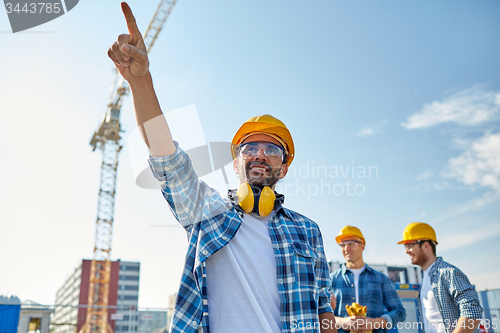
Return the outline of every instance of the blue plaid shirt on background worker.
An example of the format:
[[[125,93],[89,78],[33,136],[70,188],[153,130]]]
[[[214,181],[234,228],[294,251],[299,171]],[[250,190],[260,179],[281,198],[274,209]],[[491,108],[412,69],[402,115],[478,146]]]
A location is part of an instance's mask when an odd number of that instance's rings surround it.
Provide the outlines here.
[[[437,257],[429,273],[433,293],[445,326],[446,333],[451,333],[455,328],[456,323],[460,317],[464,317],[474,319],[481,319],[483,310],[480,304],[477,293],[467,277],[460,269],[444,261],[441,257]],[[422,328],[424,327],[423,320],[420,292],[417,300],[418,306],[418,317]],[[474,333],[479,333],[479,328],[475,328]]]
[[[367,306],[367,317],[372,318],[382,317],[394,327],[400,322],[406,320],[406,312],[398,295],[393,284],[386,275],[376,271],[365,263],[365,268],[359,277],[359,284],[358,288],[359,298],[359,304],[363,306]],[[341,267],[342,268],[331,274],[331,289],[337,300],[337,305],[334,311],[334,315],[338,317],[349,317],[345,306],[356,302],[355,297],[354,277],[353,273],[343,263]],[[384,329],[374,329],[372,333],[378,333],[387,332]],[[338,332],[348,332],[345,330],[339,329]],[[385,313],[384,307],[388,309],[388,313]]]
[[[223,199],[219,193],[198,179],[186,153],[175,143],[177,149],[174,155],[163,157],[150,157],[149,162],[154,175],[161,183],[162,192],[174,215],[187,232],[189,245],[172,321],[172,332],[208,332],[209,318],[207,299],[206,259],[227,244],[233,237],[241,224],[243,213],[240,207],[228,199]],[[269,223],[269,232],[277,263],[277,281],[281,307],[281,332],[319,332],[318,314],[332,312],[329,296],[329,281],[328,266],[324,251],[321,233],[316,223],[297,213],[279,206]]]

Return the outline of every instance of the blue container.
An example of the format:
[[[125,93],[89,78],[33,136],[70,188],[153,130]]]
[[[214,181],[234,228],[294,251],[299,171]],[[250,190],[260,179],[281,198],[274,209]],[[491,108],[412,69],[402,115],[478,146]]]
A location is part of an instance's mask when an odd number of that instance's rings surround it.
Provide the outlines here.
[[[20,312],[21,306],[20,304],[16,305],[17,304],[0,304],[0,333],[16,333],[17,331]]]

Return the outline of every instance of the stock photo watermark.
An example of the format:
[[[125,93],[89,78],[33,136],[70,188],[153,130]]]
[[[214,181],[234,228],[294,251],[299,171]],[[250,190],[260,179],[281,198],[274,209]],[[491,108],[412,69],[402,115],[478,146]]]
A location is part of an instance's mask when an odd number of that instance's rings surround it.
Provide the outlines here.
[[[4,0],[5,9],[8,16],[12,31],[14,33],[20,32],[43,24],[53,20],[63,15],[73,9],[78,4],[79,0],[54,0],[50,1],[22,0]]]
[[[149,137],[153,137],[169,123],[172,135],[189,156],[194,169],[199,178],[225,196],[228,190],[238,188],[239,180],[233,169],[233,161],[230,142],[208,142],[204,135],[202,125],[195,106],[191,105],[180,109],[165,113],[165,117],[157,117],[150,120],[143,126],[142,135]],[[368,191],[368,183],[379,178],[379,168],[375,165],[359,165],[352,161],[347,165],[321,165],[312,160],[307,160],[304,165],[293,165],[289,167],[286,177],[277,183],[276,191],[287,196],[298,196],[305,197],[309,200],[317,196],[337,196],[359,197],[365,195]],[[134,171],[136,184],[140,187],[147,189],[159,189],[159,183],[153,176],[147,163],[148,152],[141,136],[141,131],[137,128],[129,135],[128,142],[132,167]]]
[[[309,199],[316,196],[364,196],[367,190],[365,182],[369,179],[377,179],[379,176],[379,170],[378,166],[372,166],[356,165],[353,160],[350,165],[316,165],[314,161],[307,161],[305,165],[299,166],[291,166],[287,175],[288,179],[277,184],[277,191],[289,196],[296,195],[306,196]]]

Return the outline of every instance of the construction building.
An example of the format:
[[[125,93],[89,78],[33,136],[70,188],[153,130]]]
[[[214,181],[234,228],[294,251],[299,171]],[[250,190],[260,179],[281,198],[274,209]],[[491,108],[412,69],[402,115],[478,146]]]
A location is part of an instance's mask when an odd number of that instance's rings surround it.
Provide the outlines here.
[[[388,276],[391,281],[396,284],[421,284],[422,275],[421,270],[419,266],[390,266],[378,264],[368,264],[371,268],[382,273],[387,276]],[[329,260],[328,262],[330,273],[332,273],[339,269],[342,263],[343,262],[336,261],[336,262]]]
[[[50,321],[50,316],[55,311],[51,308],[29,300],[22,302],[17,333],[49,333]]]
[[[158,331],[164,329],[168,331],[167,324],[167,311],[154,311],[146,310],[144,311],[139,311],[139,320],[138,333],[153,333]]]
[[[111,266],[108,301],[108,321],[114,332],[134,332],[138,330],[138,315],[137,310],[138,304],[140,273],[140,262],[128,262],[119,260],[111,262]],[[86,320],[87,312],[89,280],[92,260],[87,260],[83,259],[81,263],[71,274],[59,289],[56,294],[55,309],[51,322],[53,326],[53,332],[58,333],[72,333],[79,332]]]
[[[483,319],[481,323],[485,332],[490,333],[500,333],[500,289],[495,289],[493,290],[487,290],[478,292],[481,305],[483,308]]]

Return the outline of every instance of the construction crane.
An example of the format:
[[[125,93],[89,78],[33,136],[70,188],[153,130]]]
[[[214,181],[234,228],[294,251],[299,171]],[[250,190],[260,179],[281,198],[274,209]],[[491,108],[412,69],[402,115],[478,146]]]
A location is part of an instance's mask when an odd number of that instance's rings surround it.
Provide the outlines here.
[[[121,137],[120,113],[123,99],[129,92],[128,83],[122,78],[118,81],[118,74],[116,70],[110,102],[102,119],[90,142],[93,150],[100,149],[102,153],[102,159],[95,235],[94,252],[89,279],[88,304],[86,320],[79,333],[114,333],[108,321],[108,303],[111,266],[111,256],[117,170],[119,154],[122,148]],[[147,51],[149,53],[172,10],[178,0],[161,0],[150,24],[144,35],[144,40]]]

